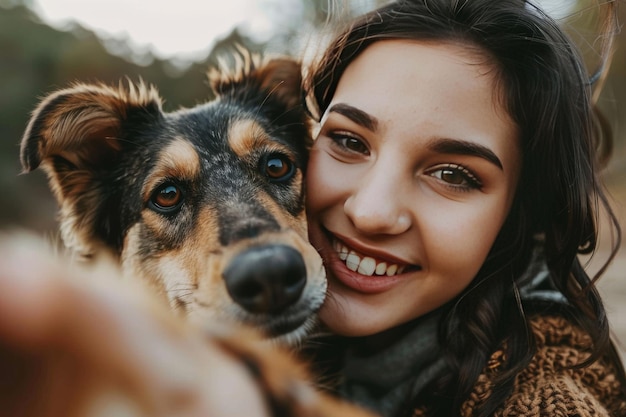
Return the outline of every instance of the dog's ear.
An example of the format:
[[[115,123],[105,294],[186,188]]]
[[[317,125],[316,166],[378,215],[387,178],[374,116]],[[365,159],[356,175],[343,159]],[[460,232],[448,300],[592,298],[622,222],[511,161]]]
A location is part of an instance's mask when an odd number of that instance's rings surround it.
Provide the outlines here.
[[[28,172],[43,164],[61,158],[78,170],[87,170],[107,165],[121,149],[120,132],[123,123],[131,118],[133,114],[153,115],[157,116],[161,114],[161,100],[154,88],[146,86],[142,83],[136,86],[130,83],[126,86],[120,84],[117,88],[103,85],[77,84],[69,88],[58,91],[47,96],[34,110],[21,141],[20,157],[24,171]]]
[[[126,147],[132,146],[126,137],[124,130],[141,123],[151,123],[162,116],[162,102],[156,90],[143,84],[134,85],[130,83],[113,87],[97,84],[76,84],[71,87],[53,93],[44,98],[34,111],[21,140],[20,157],[24,172],[29,172],[41,165],[48,175],[50,186],[61,208],[61,230],[63,237],[74,241],[65,243],[81,252],[91,252],[87,247],[96,237],[103,239],[98,231],[89,228],[111,229],[111,224],[97,225],[100,213],[106,211],[107,200],[102,177],[115,169],[119,157]]]
[[[261,67],[257,69],[257,76],[260,81],[261,88],[271,94],[283,103],[289,108],[301,106],[302,102],[302,84],[301,63],[292,59],[286,58],[275,58],[268,61]]]
[[[264,59],[240,47],[237,54],[233,56],[235,63],[234,69],[227,64],[222,63],[221,68],[214,68],[209,71],[209,81],[215,96],[224,98],[230,97],[247,102],[254,100],[253,94],[257,92],[260,106],[268,100],[281,104],[288,109],[295,108],[302,105],[302,66],[300,61],[287,57],[277,57],[269,59]]]

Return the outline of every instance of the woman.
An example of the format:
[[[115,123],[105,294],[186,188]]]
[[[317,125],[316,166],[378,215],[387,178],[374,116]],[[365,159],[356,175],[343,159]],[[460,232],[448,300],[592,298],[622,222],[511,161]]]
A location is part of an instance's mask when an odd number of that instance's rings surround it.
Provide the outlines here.
[[[385,415],[536,415],[561,411],[568,415],[624,415],[626,411],[626,379],[623,368],[609,340],[608,326],[600,297],[576,255],[591,253],[596,248],[598,203],[607,210],[615,228],[619,230],[598,181],[595,148],[601,138],[592,103],[590,81],[578,52],[556,24],[531,3],[519,0],[415,0],[394,2],[363,17],[338,36],[310,72],[306,87],[312,112],[320,121],[320,132],[310,156],[307,187],[310,238],[324,258],[329,278],[329,296],[320,314],[329,331],[341,337],[325,342],[334,359],[339,345],[346,351],[336,366],[339,394]]]

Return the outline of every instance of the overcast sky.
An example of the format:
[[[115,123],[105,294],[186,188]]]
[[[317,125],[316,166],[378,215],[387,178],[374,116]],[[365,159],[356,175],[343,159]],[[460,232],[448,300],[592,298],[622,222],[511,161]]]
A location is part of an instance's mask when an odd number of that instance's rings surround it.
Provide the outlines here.
[[[229,33],[235,25],[243,24],[248,32],[263,39],[271,36],[272,31],[285,17],[285,9],[298,8],[301,2],[292,0],[95,0],[35,0],[35,8],[43,18],[57,28],[67,27],[68,22],[75,20],[105,37],[129,39],[132,46],[139,50],[149,48],[156,55],[162,58],[178,57],[184,59],[203,58],[210,49],[214,40]],[[538,0],[541,4],[556,15],[566,12],[572,0]]]
[[[269,36],[273,24],[269,12],[272,8],[268,6],[271,0],[228,0],[224,1],[204,0],[36,0],[35,9],[47,22],[60,29],[66,28],[68,23],[75,20],[105,37],[126,38],[131,40],[137,48],[150,48],[160,58],[203,56],[210,48],[214,40],[229,33],[235,25],[244,24],[247,29],[258,36],[265,37]]]

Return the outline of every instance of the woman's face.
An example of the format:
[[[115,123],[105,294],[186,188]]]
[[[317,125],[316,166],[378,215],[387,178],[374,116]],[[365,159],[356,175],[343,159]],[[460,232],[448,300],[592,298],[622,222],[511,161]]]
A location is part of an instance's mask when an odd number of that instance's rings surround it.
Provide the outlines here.
[[[385,40],[372,44],[349,65],[321,122],[321,129],[312,150],[307,177],[307,202],[312,243],[321,251],[328,271],[330,296],[321,310],[322,321],[335,333],[350,336],[372,335],[391,328],[434,310],[457,295],[471,282],[483,263],[510,209],[519,175],[521,160],[516,128],[499,101],[493,78],[493,68],[484,57],[459,45],[426,43],[404,40]]]

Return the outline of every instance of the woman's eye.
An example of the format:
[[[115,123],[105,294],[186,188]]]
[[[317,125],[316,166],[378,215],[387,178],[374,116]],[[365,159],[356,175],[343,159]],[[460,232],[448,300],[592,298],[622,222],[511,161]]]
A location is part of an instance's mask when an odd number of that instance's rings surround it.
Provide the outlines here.
[[[428,172],[429,175],[442,181],[449,185],[462,189],[478,189],[482,187],[482,184],[476,176],[466,168],[455,164],[446,164],[448,165],[436,167]]]
[[[183,199],[183,192],[178,186],[172,183],[164,183],[157,188],[151,197],[150,202],[151,209],[161,213],[171,213],[177,210],[181,206]]]
[[[276,181],[280,182],[285,181],[291,178],[295,172],[295,166],[287,156],[275,154],[267,157],[264,162],[261,171],[272,181]]]
[[[464,175],[460,171],[453,169],[446,168],[438,171],[438,178],[439,178],[448,183],[456,185],[462,185],[466,183],[466,179]]]
[[[334,132],[328,135],[338,146],[351,152],[367,155],[369,155],[369,150],[365,143],[360,139],[349,134],[341,132]]]

